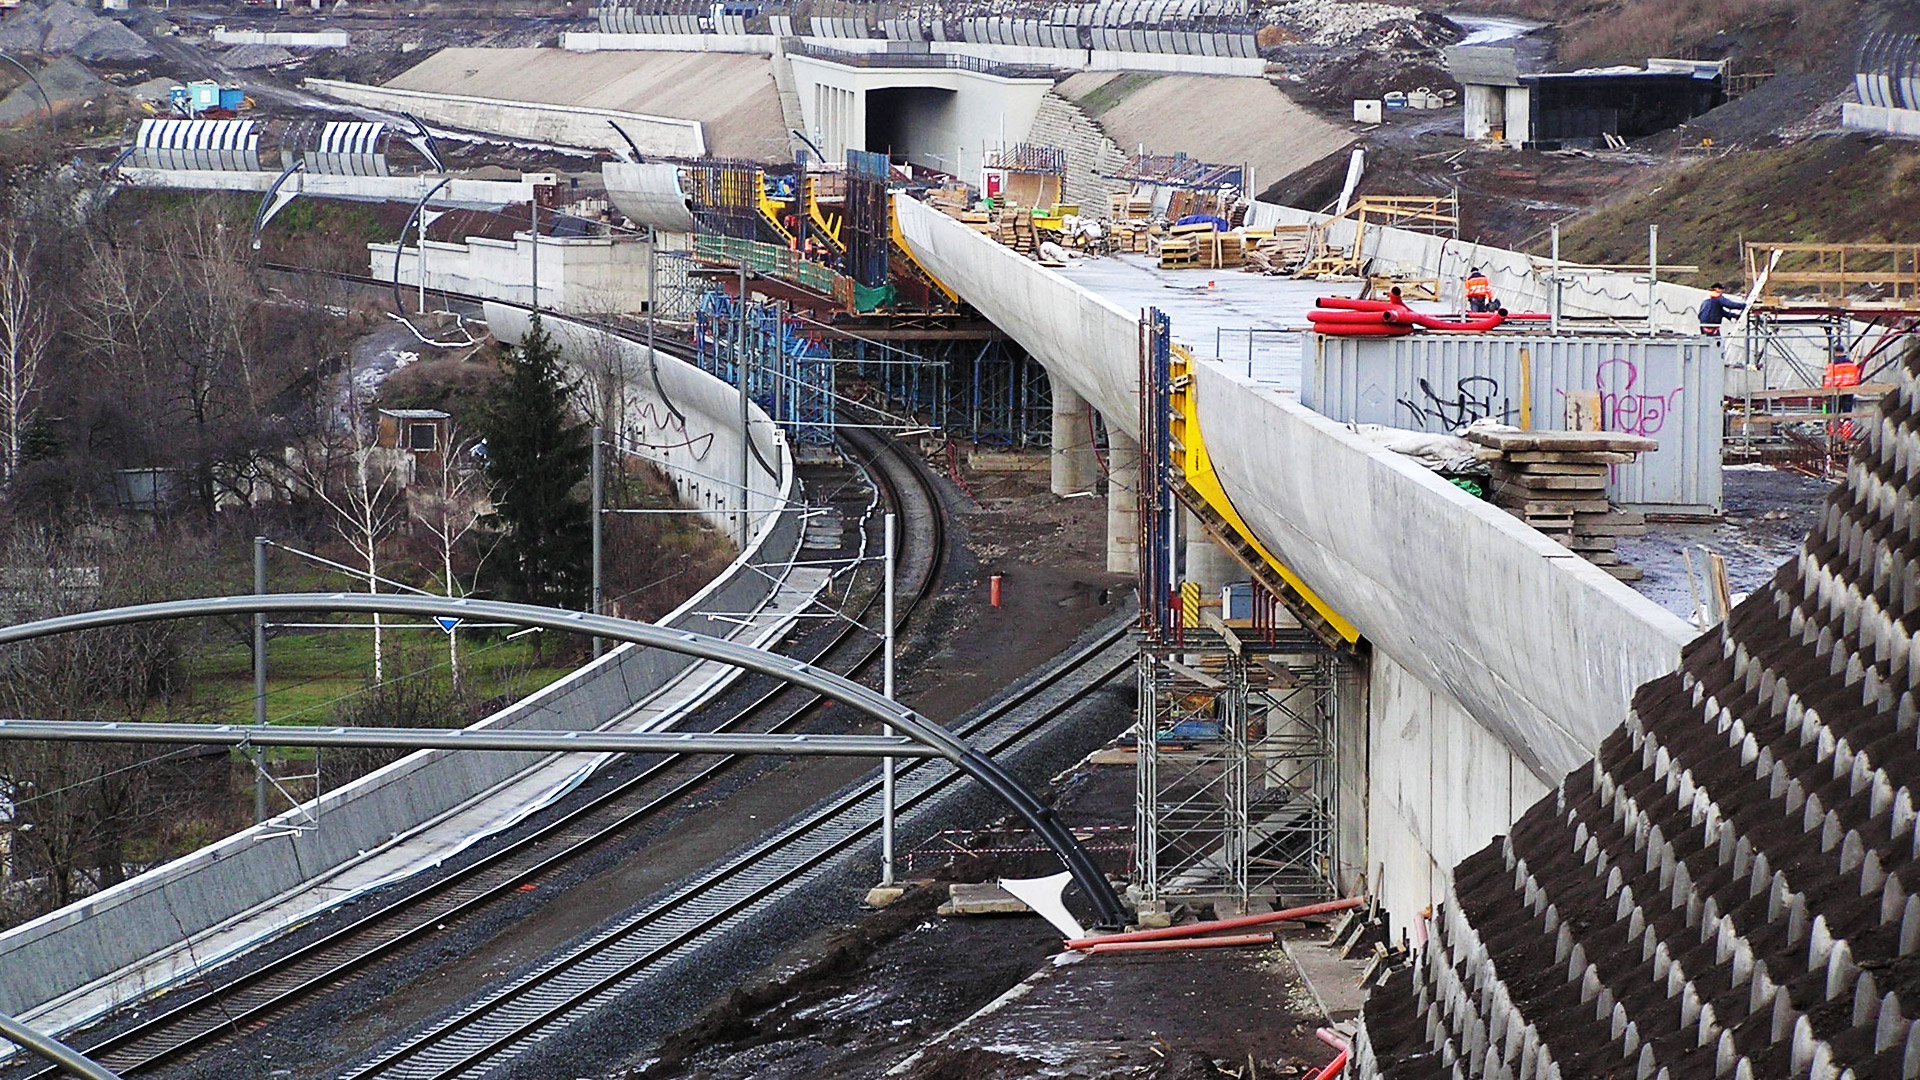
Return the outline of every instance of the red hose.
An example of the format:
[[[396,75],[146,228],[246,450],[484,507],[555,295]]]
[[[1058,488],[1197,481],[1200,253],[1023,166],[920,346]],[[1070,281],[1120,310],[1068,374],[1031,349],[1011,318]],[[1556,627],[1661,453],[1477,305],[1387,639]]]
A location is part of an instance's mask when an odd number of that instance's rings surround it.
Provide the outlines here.
[[[1347,1066],[1350,1051],[1343,1050],[1323,1069],[1314,1075],[1312,1080],[1332,1080]]]
[[[1146,941],[1189,937],[1210,932],[1235,929],[1332,913],[1361,906],[1366,899],[1355,897],[1277,911],[1177,926],[1070,940],[1065,943],[1068,948],[1082,949],[1105,943]]]
[[[1393,310],[1381,310],[1375,311],[1314,309],[1307,312],[1308,321],[1320,324],[1379,324],[1395,322],[1400,312]]]
[[[1155,951],[1272,944],[1274,939],[1273,932],[1264,933],[1192,939],[1128,941],[1108,942],[1092,945],[1085,951],[1092,953]]]
[[[1329,336],[1409,336],[1412,332],[1414,327],[1402,325],[1331,324],[1315,324],[1314,329],[1321,334]]]
[[[1322,297],[1317,299],[1316,304],[1322,309],[1339,309],[1376,312],[1392,310],[1405,307],[1404,303],[1388,300],[1358,299],[1339,297]]]

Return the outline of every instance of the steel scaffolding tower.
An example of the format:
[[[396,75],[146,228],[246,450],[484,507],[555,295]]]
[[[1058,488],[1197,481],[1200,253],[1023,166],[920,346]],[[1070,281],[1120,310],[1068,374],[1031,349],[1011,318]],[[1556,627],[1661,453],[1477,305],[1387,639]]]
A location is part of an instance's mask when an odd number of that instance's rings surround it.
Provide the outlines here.
[[[1143,642],[1139,671],[1137,822],[1138,881],[1147,900],[1284,898],[1309,899],[1333,894],[1333,826],[1337,811],[1334,739],[1342,661],[1303,631],[1259,648],[1235,635],[1189,629],[1180,644]]]
[[[806,335],[776,302],[750,302],[744,306],[718,289],[702,297],[694,335],[700,367],[738,387],[740,360],[744,354],[748,394],[799,442],[824,445],[833,443],[836,418],[834,362],[829,350],[816,338]]]
[[[1181,463],[1172,399],[1170,323],[1157,309],[1144,318],[1141,339],[1141,637],[1137,721],[1136,882],[1148,902],[1176,899],[1312,899],[1333,894],[1338,788],[1334,733],[1347,661],[1292,619],[1277,599],[1252,580],[1210,597],[1182,575],[1183,535],[1178,497]]]

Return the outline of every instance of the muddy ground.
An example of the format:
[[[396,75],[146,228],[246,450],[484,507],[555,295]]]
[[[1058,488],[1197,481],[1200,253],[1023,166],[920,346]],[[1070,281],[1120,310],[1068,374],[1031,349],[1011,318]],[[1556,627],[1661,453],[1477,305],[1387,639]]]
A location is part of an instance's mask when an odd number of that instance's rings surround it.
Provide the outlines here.
[[[798,944],[665,1044],[658,1054],[619,1075],[625,1080],[807,1080],[822,1076],[858,1080],[886,1075],[973,1080],[1023,1080],[1041,1077],[1294,1077],[1325,1063],[1333,1054],[1312,1033],[1325,1022],[1320,1007],[1285,948],[1108,956],[1060,964],[1060,935],[1036,916],[942,917],[933,910],[947,896],[944,879],[920,884],[897,904]],[[1133,766],[1119,760],[1081,765],[1056,779],[1055,806],[1081,834],[1132,816]],[[937,866],[940,878],[975,881],[1046,871],[1015,858],[961,855]],[[1303,932],[1291,946],[1316,949],[1317,933]]]

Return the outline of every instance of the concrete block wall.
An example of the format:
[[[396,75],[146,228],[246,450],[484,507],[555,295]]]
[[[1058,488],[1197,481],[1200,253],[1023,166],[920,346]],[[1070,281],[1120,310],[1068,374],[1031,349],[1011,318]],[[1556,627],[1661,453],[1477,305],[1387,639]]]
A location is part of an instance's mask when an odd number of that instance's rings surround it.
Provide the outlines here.
[[[626,142],[610,123],[617,123],[643,154],[671,157],[701,157],[707,152],[704,131],[699,121],[609,110],[415,91],[310,77],[302,83],[308,90],[341,101],[399,112],[411,112],[425,120],[462,129],[567,146],[608,150],[623,160],[631,151]]]
[[[1050,90],[1042,100],[1026,141],[1063,149],[1066,155],[1067,171],[1063,187],[1066,201],[1080,205],[1084,212],[1097,216],[1105,214],[1108,194],[1130,190],[1129,183],[1108,179],[1127,162],[1127,155],[1099,124],[1075,103]]]
[[[292,892],[425,825],[546,758],[540,754],[436,750],[415,753],[305,805],[0,935],[0,1012],[31,1018],[34,1011],[136,964],[162,947],[193,938]],[[693,661],[670,654],[624,647],[480,722],[479,727],[582,730],[599,727],[624,707],[652,693]],[[777,586],[777,567],[792,562],[801,540],[798,514],[760,514],[758,531],[743,558],[662,622],[691,631],[723,635],[737,631],[738,623],[702,613],[752,610]],[[636,441],[651,438],[664,425],[713,434],[704,455],[729,461],[727,431],[737,425],[737,399],[731,387],[693,366],[661,354],[658,377],[685,421],[663,420],[663,403],[644,367],[634,366],[628,414]],[[756,482],[754,506],[762,512],[783,504],[793,495],[792,459],[782,439],[761,443],[780,476]],[[593,346],[591,329],[556,318],[551,322],[565,349]],[[490,310],[498,333],[515,340],[527,323]],[[755,408],[755,425],[772,430],[771,420]],[[198,964],[216,963],[222,956],[198,955]],[[297,831],[310,814],[319,827]],[[683,468],[676,479],[699,483]],[[695,467],[701,456],[684,451]]]

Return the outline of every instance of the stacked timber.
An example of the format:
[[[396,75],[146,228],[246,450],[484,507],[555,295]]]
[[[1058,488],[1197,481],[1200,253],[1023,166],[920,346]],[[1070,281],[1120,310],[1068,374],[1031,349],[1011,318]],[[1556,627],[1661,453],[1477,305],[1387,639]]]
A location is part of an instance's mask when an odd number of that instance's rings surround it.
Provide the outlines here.
[[[1152,216],[1153,210],[1151,199],[1124,193],[1109,194],[1109,216],[1115,220],[1144,220]]]
[[[1009,206],[1003,211],[998,222],[995,237],[1000,243],[1030,257],[1037,251],[1039,240],[1033,218],[1033,210]]]
[[[1611,470],[1657,448],[1655,440],[1617,432],[1532,432],[1496,429],[1466,431],[1465,438],[1498,453],[1491,458],[1491,500],[1622,581],[1640,580],[1643,571],[1620,560],[1616,549],[1619,537],[1645,535],[1644,515],[1612,507],[1606,495]]]

